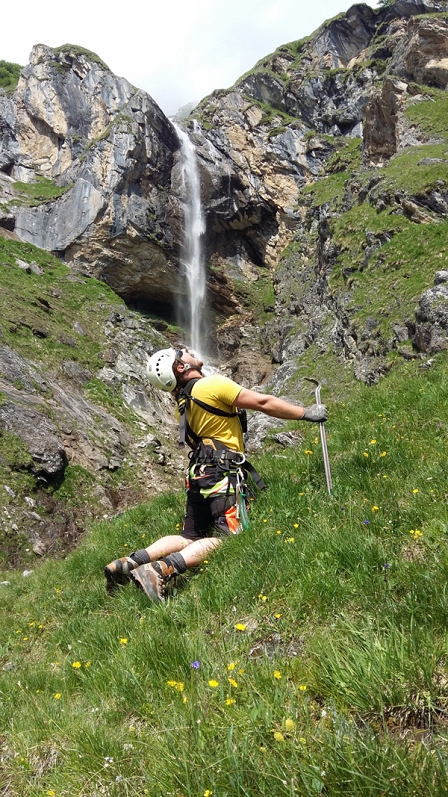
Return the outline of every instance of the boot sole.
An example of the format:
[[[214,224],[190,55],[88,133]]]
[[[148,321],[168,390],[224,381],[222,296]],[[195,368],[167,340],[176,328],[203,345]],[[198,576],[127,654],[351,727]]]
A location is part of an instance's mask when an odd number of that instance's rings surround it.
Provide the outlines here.
[[[158,603],[164,601],[164,594],[163,579],[159,576],[150,563],[141,566],[132,571],[131,576],[137,586],[141,587],[149,599],[153,602]]]

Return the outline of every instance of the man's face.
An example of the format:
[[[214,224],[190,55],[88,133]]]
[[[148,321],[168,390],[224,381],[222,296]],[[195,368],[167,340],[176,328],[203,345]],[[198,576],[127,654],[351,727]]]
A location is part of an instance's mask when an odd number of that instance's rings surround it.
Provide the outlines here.
[[[204,362],[194,356],[194,353],[190,353],[187,348],[183,348],[177,351],[176,354],[179,360],[197,370],[201,371]],[[179,355],[181,352],[183,356],[179,357]]]

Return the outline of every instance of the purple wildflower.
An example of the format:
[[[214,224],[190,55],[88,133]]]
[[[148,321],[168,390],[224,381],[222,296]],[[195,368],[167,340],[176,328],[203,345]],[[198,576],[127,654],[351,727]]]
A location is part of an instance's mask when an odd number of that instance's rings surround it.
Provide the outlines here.
[[[383,568],[385,569],[389,568],[389,564],[387,563],[383,563]]]
[[[200,665],[200,661],[196,660],[195,660],[191,663],[191,667],[196,670],[199,669]]]
[[[370,520],[367,519],[363,521],[364,525],[368,525],[370,524]]]

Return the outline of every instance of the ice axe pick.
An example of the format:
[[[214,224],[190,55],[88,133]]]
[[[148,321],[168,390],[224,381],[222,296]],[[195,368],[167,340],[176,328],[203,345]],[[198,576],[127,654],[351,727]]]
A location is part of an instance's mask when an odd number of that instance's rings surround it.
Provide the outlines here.
[[[332,483],[330,467],[324,422],[320,422],[319,425],[320,439],[322,448],[328,493],[331,495]],[[315,399],[317,404],[321,404],[320,396],[321,384],[317,379],[305,377],[306,380],[316,385],[315,392]]]

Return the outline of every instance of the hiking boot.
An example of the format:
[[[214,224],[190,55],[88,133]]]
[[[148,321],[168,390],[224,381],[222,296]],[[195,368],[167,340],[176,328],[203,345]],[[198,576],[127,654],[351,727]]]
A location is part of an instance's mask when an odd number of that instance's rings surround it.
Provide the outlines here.
[[[115,560],[107,565],[104,569],[104,573],[107,582],[106,587],[108,591],[113,591],[116,586],[125,584],[129,581],[131,572],[136,566],[136,562],[129,557],[123,557],[120,559]]]
[[[166,585],[175,577],[176,573],[173,567],[169,567],[161,560],[156,562],[142,565],[134,570],[131,575],[137,586],[141,587],[150,600],[157,603],[163,601],[165,597]]]

